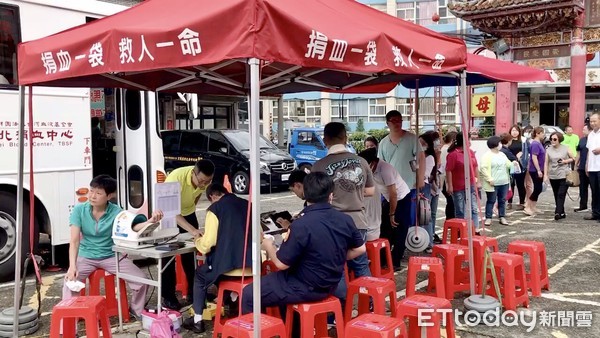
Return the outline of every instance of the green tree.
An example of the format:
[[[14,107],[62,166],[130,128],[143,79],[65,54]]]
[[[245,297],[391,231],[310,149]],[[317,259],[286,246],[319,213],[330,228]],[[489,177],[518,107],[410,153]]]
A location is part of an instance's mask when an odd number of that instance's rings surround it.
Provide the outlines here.
[[[344,120],[343,123],[347,132],[351,132],[352,131],[349,125],[348,121]]]
[[[358,119],[355,131],[358,132],[365,132],[364,122],[363,119]]]

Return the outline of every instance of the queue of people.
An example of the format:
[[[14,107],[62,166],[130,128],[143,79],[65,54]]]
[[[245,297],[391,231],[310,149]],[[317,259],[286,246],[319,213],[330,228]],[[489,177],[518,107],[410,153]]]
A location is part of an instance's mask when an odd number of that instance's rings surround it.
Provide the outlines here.
[[[566,217],[564,204],[568,186],[567,177],[574,168],[580,180],[580,204],[576,212],[588,211],[588,185],[592,190],[591,215],[584,218],[600,221],[600,119],[597,113],[590,116],[590,125],[584,127],[584,137],[576,140],[571,134],[551,133],[549,148],[544,147],[544,129],[513,126],[507,134],[487,139],[488,151],[477,161],[472,150],[466,148],[462,134],[452,130],[442,137],[436,132],[427,132],[418,136],[402,128],[403,116],[394,109],[385,115],[391,133],[380,141],[371,137],[365,139],[365,150],[357,155],[348,151],[345,125],[337,122],[328,123],[324,129],[324,140],[328,149],[327,156],[315,163],[310,174],[299,169],[290,175],[290,190],[305,203],[303,210],[291,220],[275,220],[288,231],[279,249],[268,236],[262,240],[261,247],[279,271],[261,278],[261,304],[271,306],[321,300],[332,294],[342,299],[345,295],[344,268],[347,264],[357,277],[370,275],[364,242],[381,237],[388,238],[392,246],[392,264],[397,272],[401,267],[408,229],[416,224],[416,201],[423,198],[431,204],[431,222],[420,225],[427,229],[430,239],[426,252],[439,240],[434,234],[439,196],[444,195],[447,201],[446,218],[465,218],[466,197],[470,195],[473,226],[478,235],[481,231],[479,212],[480,187],[486,194],[484,226],[491,226],[495,208],[501,225],[509,225],[506,212],[519,195],[517,209],[529,215],[538,214],[537,201],[547,183],[552,187],[556,206],[554,219],[558,221]],[[189,288],[186,294],[192,301],[195,315],[184,321],[184,327],[199,334],[207,330],[202,318],[209,287],[229,278],[251,274],[251,263],[250,236],[245,236],[249,202],[229,192],[220,183],[212,183],[215,167],[210,160],[200,160],[195,165],[174,170],[167,178],[167,182],[179,182],[181,189],[181,212],[176,218],[180,231],[192,233],[197,248],[206,258],[205,264],[197,267],[189,257],[182,257]],[[73,293],[67,285],[69,281],[83,280],[98,267],[116,273],[111,232],[114,219],[121,209],[110,201],[117,189],[116,181],[104,174],[93,179],[90,185],[89,201],[74,207],[70,221],[71,227],[70,266],[65,278],[62,298],[70,298]],[[164,270],[162,296],[166,307],[176,309],[183,307],[175,296],[175,271]],[[143,283],[129,282],[133,295],[130,312],[138,319],[143,309],[147,290]],[[202,194],[210,202],[201,232],[195,211]],[[134,231],[162,219],[162,212],[156,210],[148,220],[141,215],[133,224]],[[242,313],[252,312],[253,298],[251,284],[242,291]],[[119,266],[129,274],[144,277],[144,273],[125,257]],[[465,180],[465,150],[469,155],[471,187],[467,192]]]

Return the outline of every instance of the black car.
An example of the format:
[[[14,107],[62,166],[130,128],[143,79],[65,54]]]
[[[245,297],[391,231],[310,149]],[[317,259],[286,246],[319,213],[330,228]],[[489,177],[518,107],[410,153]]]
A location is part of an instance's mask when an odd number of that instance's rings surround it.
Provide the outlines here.
[[[165,161],[165,169],[167,173],[178,167],[193,165],[198,159],[209,159],[215,164],[216,170],[213,182],[223,182],[224,176],[228,175],[233,191],[239,194],[248,194],[250,166],[249,158],[250,136],[249,132],[244,130],[226,130],[184,130],[162,131],[163,150]],[[261,136],[260,141],[260,167],[261,187],[265,188],[282,187],[287,187],[289,175],[296,167],[294,159],[286,152],[277,148],[274,144]]]

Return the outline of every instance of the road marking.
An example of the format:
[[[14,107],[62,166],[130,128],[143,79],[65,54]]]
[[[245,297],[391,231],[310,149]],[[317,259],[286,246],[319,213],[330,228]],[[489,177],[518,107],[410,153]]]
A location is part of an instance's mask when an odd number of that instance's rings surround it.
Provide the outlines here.
[[[568,298],[557,294],[547,293],[542,293],[541,297],[543,298],[550,299],[563,302],[567,302],[580,304],[585,305],[590,305],[598,307],[600,307],[600,302],[591,301]]]
[[[554,294],[566,297],[573,296],[600,296],[600,292],[583,292],[581,293],[554,293]]]
[[[553,330],[551,333],[553,337],[558,338],[568,338],[569,336],[565,334],[560,331],[556,330]]]
[[[517,233],[517,231],[511,231],[507,234],[512,235]]]
[[[558,271],[567,264],[576,256],[581,253],[586,251],[590,251],[596,247],[600,244],[600,238],[595,241],[578,250],[573,253],[568,257],[564,259],[548,270],[548,274],[551,275],[557,272]]]

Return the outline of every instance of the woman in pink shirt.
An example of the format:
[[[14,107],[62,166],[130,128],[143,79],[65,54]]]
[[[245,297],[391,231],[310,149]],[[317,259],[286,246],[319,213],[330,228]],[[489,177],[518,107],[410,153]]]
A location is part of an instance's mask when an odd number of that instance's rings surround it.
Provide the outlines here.
[[[465,202],[466,192],[465,181],[463,136],[460,132],[456,137],[454,144],[450,146],[446,164],[446,176],[447,192],[452,196],[455,207],[457,218],[465,219]],[[473,224],[478,235],[480,230],[476,192],[476,185],[474,172],[476,174],[478,167],[474,152],[469,149],[472,165],[470,178],[471,182],[471,211]]]

